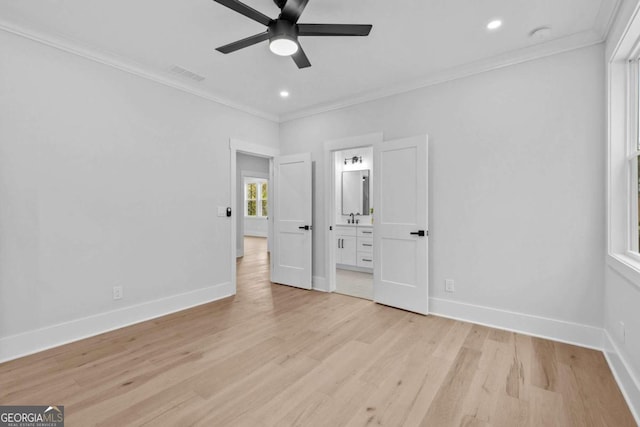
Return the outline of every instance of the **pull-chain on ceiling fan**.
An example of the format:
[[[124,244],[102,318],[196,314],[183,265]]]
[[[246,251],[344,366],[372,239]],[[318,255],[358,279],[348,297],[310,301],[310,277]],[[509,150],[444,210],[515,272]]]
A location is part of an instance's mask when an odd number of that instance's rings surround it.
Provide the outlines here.
[[[266,26],[267,31],[243,39],[220,47],[215,49],[226,54],[248,47],[263,41],[269,40],[270,50],[277,55],[286,56],[291,56],[298,68],[304,68],[312,66],[299,42],[297,37],[308,36],[367,36],[372,29],[372,25],[330,24],[298,24],[299,19],[309,0],[273,0],[281,11],[277,19],[272,19],[258,11],[236,0],[213,0],[245,16]]]

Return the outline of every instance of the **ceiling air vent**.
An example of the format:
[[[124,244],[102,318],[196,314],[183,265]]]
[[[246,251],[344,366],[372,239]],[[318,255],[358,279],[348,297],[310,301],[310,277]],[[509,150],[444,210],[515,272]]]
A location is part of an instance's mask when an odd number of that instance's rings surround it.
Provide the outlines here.
[[[205,78],[205,77],[188,70],[179,66],[175,65],[169,70],[174,74],[182,76],[198,82],[202,82]]]

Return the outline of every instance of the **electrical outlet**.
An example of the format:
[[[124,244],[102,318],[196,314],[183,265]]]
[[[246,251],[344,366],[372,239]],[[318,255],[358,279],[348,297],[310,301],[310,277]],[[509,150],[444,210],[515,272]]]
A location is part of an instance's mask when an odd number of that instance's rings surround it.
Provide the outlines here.
[[[619,324],[619,332],[622,343],[625,343],[626,339],[626,335],[625,324],[623,321],[620,321]]]
[[[123,287],[121,286],[114,286],[113,289],[113,298],[114,300],[118,300],[123,298]]]
[[[454,280],[452,279],[446,279],[445,282],[445,291],[448,292],[452,293],[455,292],[455,287]]]

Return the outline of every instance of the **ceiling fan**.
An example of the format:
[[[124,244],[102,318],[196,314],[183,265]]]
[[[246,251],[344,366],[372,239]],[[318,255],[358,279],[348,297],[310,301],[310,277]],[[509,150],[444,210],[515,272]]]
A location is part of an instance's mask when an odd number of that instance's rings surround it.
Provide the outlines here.
[[[214,1],[268,27],[266,31],[217,48],[219,52],[226,54],[248,47],[263,41],[269,40],[269,47],[272,52],[281,56],[291,56],[293,60],[300,69],[312,66],[299,42],[297,37],[308,36],[367,36],[372,29],[372,25],[330,24],[298,24],[299,19],[309,0],[274,0],[275,4],[282,10],[277,19],[272,19],[258,11],[236,0],[214,0]]]

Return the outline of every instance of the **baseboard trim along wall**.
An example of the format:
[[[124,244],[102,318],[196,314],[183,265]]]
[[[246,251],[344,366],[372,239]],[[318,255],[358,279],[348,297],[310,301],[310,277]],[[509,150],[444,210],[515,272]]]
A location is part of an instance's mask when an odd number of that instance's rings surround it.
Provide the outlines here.
[[[234,290],[231,282],[225,282],[217,285],[118,309],[15,335],[0,338],[0,363],[107,332],[210,302],[234,295]]]
[[[267,232],[255,231],[246,231],[245,229],[244,236],[247,237],[268,237],[268,236]]]
[[[430,298],[430,313],[434,315],[524,334],[580,346],[602,351],[607,361],[629,407],[636,421],[640,426],[640,382],[607,331],[601,328],[554,319],[520,313],[437,298]]]
[[[330,292],[327,285],[327,282],[325,278],[326,277],[314,276],[312,278],[312,289],[315,290],[323,292]]]
[[[435,315],[497,328],[510,331],[594,349],[603,350],[603,332],[601,328],[554,319],[514,312],[483,306],[475,305],[437,298],[430,298],[430,312]]]
[[[607,331],[605,329],[604,336],[604,347],[603,352],[608,363],[626,401],[638,425],[640,425],[640,379],[636,376],[617,346]]]

